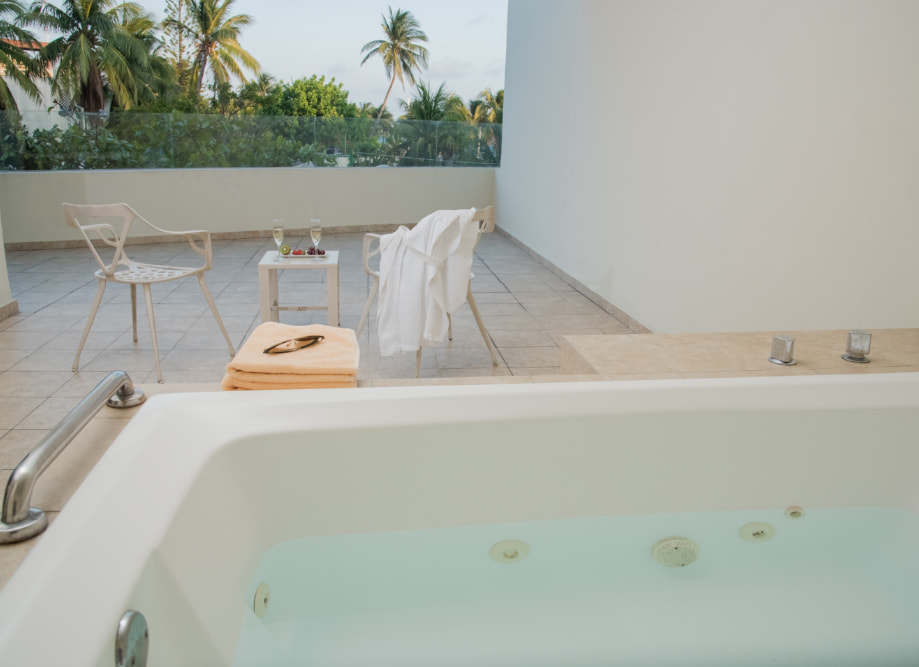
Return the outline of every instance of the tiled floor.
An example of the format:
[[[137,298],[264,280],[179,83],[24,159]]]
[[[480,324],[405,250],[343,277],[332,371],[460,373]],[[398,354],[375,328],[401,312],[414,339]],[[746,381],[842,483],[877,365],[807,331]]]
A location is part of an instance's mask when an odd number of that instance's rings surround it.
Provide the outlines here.
[[[138,343],[132,342],[129,287],[110,284],[82,355],[79,373],[70,370],[96,289],[95,264],[87,248],[6,252],[10,282],[21,313],[0,322],[0,485],[4,485],[13,467],[101,380],[112,370],[124,370],[148,392],[216,388],[230,355],[194,278],[154,285],[155,314],[165,385],[156,385],[152,352],[141,295]],[[483,236],[475,257],[473,289],[482,316],[499,351],[500,365],[494,368],[468,306],[454,317],[454,340],[423,351],[421,377],[437,383],[464,383],[475,377],[522,381],[559,374],[561,336],[574,333],[609,334],[627,333],[627,328],[499,233]],[[205,276],[236,348],[260,322],[257,265],[266,250],[276,248],[271,238],[214,241],[214,268]],[[31,503],[47,511],[51,521],[133,413],[104,408],[39,480]],[[326,234],[322,246],[340,250],[340,301],[342,326],[356,329],[370,285],[361,265],[362,233]],[[361,338],[359,382],[362,386],[414,382],[416,356],[380,357],[372,318]],[[283,302],[325,304],[325,271],[292,271],[280,276],[280,294]],[[129,247],[129,254],[157,263],[180,265],[196,259],[184,243]],[[0,586],[9,578],[34,542],[0,547]],[[323,311],[283,312],[280,320],[290,323],[327,322]],[[306,238],[288,239],[293,247],[307,247]]]
[[[798,366],[786,368],[768,364],[771,333],[727,334],[630,335],[626,327],[500,234],[491,234],[480,241],[474,266],[473,288],[482,316],[497,347],[501,363],[493,368],[468,307],[454,317],[454,340],[423,352],[421,376],[427,383],[512,382],[603,379],[621,380],[831,373],[914,372],[919,370],[919,329],[875,330],[870,365],[849,364],[838,359],[845,346],[845,332],[795,332]],[[166,384],[157,386],[143,309],[139,315],[141,332],[138,344],[132,342],[128,287],[110,286],[82,357],[80,372],[72,373],[71,365],[96,287],[92,257],[82,249],[7,252],[10,279],[21,313],[0,323],[0,486],[19,461],[111,370],[126,370],[146,392],[215,390],[229,357],[223,340],[194,279],[155,285],[157,327]],[[236,347],[260,321],[256,265],[266,250],[275,248],[270,238],[215,242],[215,267],[206,277]],[[45,510],[51,521],[134,412],[103,408],[46,472],[36,486],[32,504]],[[329,234],[323,246],[341,250],[341,325],[356,328],[370,285],[360,263],[361,234]],[[415,355],[384,358],[377,354],[373,320],[361,337],[360,386],[415,383]],[[280,277],[282,301],[325,302],[324,272],[294,271]],[[0,588],[5,583],[37,540],[0,547]],[[186,248],[176,243],[130,248],[162,263],[181,263],[189,259]],[[296,323],[325,322],[325,312],[283,312],[282,321]]]
[[[80,373],[71,374],[71,364],[96,288],[93,259],[86,249],[7,252],[7,259],[13,293],[21,313],[0,323],[0,399],[17,398],[18,404],[3,404],[4,422],[0,428],[11,428],[50,398],[75,398],[83,395],[107,372],[120,369],[129,372],[136,383],[154,382],[153,359],[142,304],[139,310],[140,342],[132,340],[128,286],[110,285],[81,358]],[[492,233],[481,240],[473,268],[476,275],[473,287],[481,313],[499,351],[500,365],[494,368],[467,306],[454,319],[454,338],[422,354],[421,377],[558,374],[560,336],[575,333],[610,334],[627,332],[626,327],[501,235]],[[153,286],[159,345],[166,382],[219,382],[228,358],[225,344],[195,280],[187,279]],[[234,343],[237,347],[259,322],[257,264],[265,251],[275,247],[270,239],[214,241],[215,267],[205,276]],[[323,239],[323,246],[341,250],[341,326],[356,328],[370,286],[360,262],[362,234],[329,235]],[[360,381],[414,376],[414,354],[383,358],[378,353],[372,320],[361,337]],[[281,296],[284,300],[320,304],[325,302],[324,272],[292,271],[280,278]],[[179,243],[131,247],[132,252],[165,264],[189,262],[191,250]],[[326,322],[324,311],[282,312],[282,321],[293,323]],[[294,238],[296,245],[305,246],[303,238]]]

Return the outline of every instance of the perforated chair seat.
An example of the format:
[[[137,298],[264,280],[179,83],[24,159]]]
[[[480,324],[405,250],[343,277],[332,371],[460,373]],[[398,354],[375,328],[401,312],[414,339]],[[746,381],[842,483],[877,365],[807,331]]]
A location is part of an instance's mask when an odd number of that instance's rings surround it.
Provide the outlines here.
[[[123,269],[117,270],[109,276],[102,270],[97,270],[95,274],[97,278],[122,283],[151,283],[164,282],[191,276],[198,272],[198,269],[193,269],[145,264],[135,264]]]

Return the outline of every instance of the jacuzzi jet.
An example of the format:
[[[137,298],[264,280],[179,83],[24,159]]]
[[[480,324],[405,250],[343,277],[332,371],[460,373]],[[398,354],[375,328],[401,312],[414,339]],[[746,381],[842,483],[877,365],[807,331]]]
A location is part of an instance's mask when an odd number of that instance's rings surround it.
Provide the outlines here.
[[[699,546],[690,538],[674,536],[661,539],[652,546],[652,556],[661,564],[668,567],[684,567],[691,564],[699,557]]]
[[[253,602],[253,611],[258,618],[263,618],[267,612],[270,599],[270,589],[267,583],[261,582],[257,587]]]
[[[520,562],[526,558],[529,554],[530,548],[528,544],[519,540],[506,540],[497,543],[490,548],[489,553],[492,559],[503,564],[511,564]]]
[[[802,518],[806,512],[800,506],[794,505],[786,508],[785,512],[785,516],[789,518],[796,519]]]
[[[775,528],[770,524],[759,522],[754,522],[742,526],[739,531],[739,535],[745,540],[752,542],[765,542],[771,540],[775,534]]]

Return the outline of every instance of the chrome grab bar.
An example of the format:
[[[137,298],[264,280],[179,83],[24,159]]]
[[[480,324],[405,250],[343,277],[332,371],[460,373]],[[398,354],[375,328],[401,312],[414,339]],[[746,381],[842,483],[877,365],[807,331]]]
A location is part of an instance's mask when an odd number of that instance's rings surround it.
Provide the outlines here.
[[[123,371],[114,371],[103,380],[48,433],[38,446],[25,456],[13,471],[7,483],[0,515],[0,544],[20,542],[39,535],[47,528],[48,519],[42,510],[30,507],[31,497],[37,479],[105,404],[115,408],[127,408],[139,405],[146,400],[145,394],[134,386],[129,376]]]

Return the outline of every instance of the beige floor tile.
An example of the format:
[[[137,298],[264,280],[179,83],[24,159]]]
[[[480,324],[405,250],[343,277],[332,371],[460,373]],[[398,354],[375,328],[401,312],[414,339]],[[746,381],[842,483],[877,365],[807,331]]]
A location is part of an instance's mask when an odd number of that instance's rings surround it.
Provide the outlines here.
[[[26,396],[50,396],[63,386],[70,378],[72,373],[64,371],[38,371],[34,372],[14,371],[0,372],[0,396],[7,397]]]
[[[474,291],[474,297],[477,304],[481,306],[486,303],[518,303],[517,299],[514,294],[507,292],[484,292],[480,293]]]
[[[499,349],[510,347],[544,347],[558,345],[551,336],[545,331],[541,330],[499,330],[489,329],[489,333],[492,339]]]
[[[4,371],[13,367],[29,357],[34,351],[27,349],[0,349],[0,371]]]
[[[133,337],[133,333],[129,330],[117,335],[113,341],[105,347],[114,350],[143,350],[148,351],[152,350],[152,339],[148,331],[144,329],[138,332],[138,341],[134,342]],[[158,346],[161,352],[169,350],[175,347],[178,342],[187,334],[182,332],[168,331],[163,331],[157,330],[157,340]]]
[[[40,397],[0,397],[0,429],[13,429],[34,410],[42,404],[45,399]]]
[[[542,325],[540,320],[530,315],[500,315],[496,316],[489,316],[485,321],[487,329],[504,330],[536,329],[547,328]]]
[[[56,332],[16,331],[0,331],[0,349],[17,349],[25,351],[34,351],[50,341],[57,335]]]
[[[100,350],[105,349],[113,345],[123,334],[118,331],[96,331],[95,329],[90,332],[84,345],[84,350]],[[78,348],[83,334],[82,329],[62,332],[55,336],[47,345],[44,349],[51,349],[55,348],[63,350],[69,350],[71,354],[74,354]],[[130,337],[132,333],[128,332],[126,335]]]
[[[491,365],[491,359],[489,351],[481,341],[477,346],[453,346],[445,348],[435,348],[435,364],[438,369],[483,368]],[[423,358],[430,353],[426,349]]]
[[[53,396],[45,399],[43,403],[37,407],[33,411],[17,424],[17,429],[53,429],[80,401],[79,397]]]
[[[161,365],[164,371],[202,371],[220,369],[224,368],[231,358],[225,344],[221,347],[214,349],[174,349],[162,356]]]
[[[552,367],[558,368],[560,365],[560,351],[556,346],[549,347],[523,347],[505,348],[501,350],[501,354],[509,368],[514,369],[525,367],[543,368]]]
[[[13,469],[20,463],[25,456],[35,448],[50,431],[35,429],[14,429],[7,432],[0,440],[0,469]]]
[[[42,313],[28,316],[24,318],[7,328],[6,330],[11,331],[22,332],[35,331],[45,333],[66,331],[82,319],[78,317],[62,317],[59,315],[51,313],[46,314]]]
[[[80,372],[110,372],[118,370],[123,370],[129,373],[139,373],[154,370],[154,356],[152,350],[107,349],[96,354],[92,360],[84,361],[81,357]],[[169,353],[162,350],[160,352],[161,357]]]
[[[16,371],[72,371],[75,350],[65,349],[55,349],[52,343],[27,356],[9,369]],[[90,362],[104,351],[97,349],[83,349],[80,359],[81,366]]]
[[[574,316],[580,314],[578,308],[571,304],[565,303],[554,303],[548,302],[544,303],[535,302],[524,304],[525,312],[536,317],[553,316]]]
[[[486,321],[493,316],[525,316],[528,314],[524,307],[517,303],[485,303],[477,304],[480,314]]]

